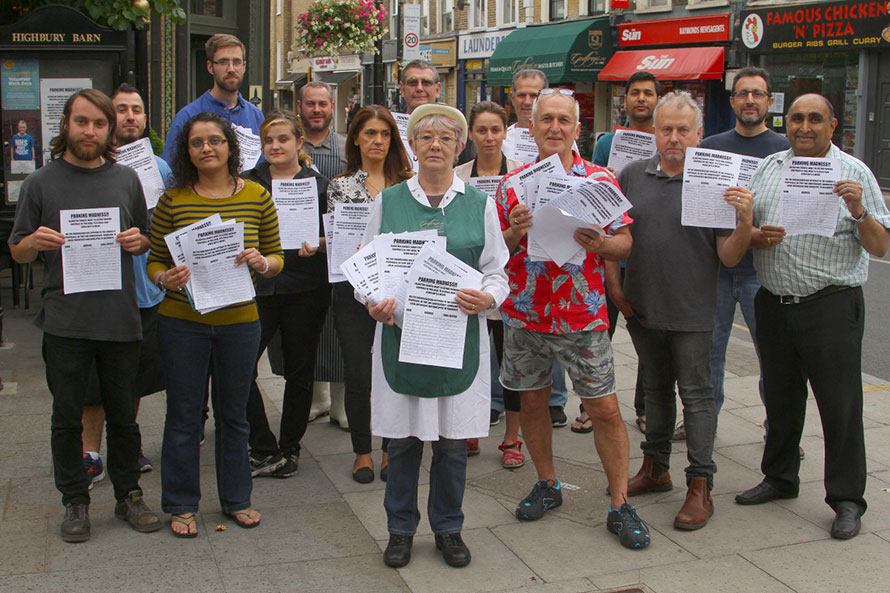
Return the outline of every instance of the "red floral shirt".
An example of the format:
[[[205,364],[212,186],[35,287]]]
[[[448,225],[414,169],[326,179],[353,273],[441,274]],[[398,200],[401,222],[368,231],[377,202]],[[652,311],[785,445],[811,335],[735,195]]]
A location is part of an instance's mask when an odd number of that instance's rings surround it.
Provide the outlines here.
[[[603,331],[609,328],[604,285],[604,260],[599,254],[587,253],[583,265],[568,263],[560,267],[551,261],[533,261],[527,257],[527,236],[523,236],[506,267],[510,289],[510,294],[501,307],[504,322],[510,326],[545,333],[563,334],[584,331]],[[519,202],[511,184],[504,183],[508,179],[534,163],[530,163],[505,175],[497,190],[496,199],[502,231],[509,228],[509,213]],[[617,179],[606,169],[586,161],[573,151],[574,162],[569,174],[607,181],[618,187]],[[615,230],[631,224],[632,219],[625,213],[608,226],[607,233],[613,234]]]

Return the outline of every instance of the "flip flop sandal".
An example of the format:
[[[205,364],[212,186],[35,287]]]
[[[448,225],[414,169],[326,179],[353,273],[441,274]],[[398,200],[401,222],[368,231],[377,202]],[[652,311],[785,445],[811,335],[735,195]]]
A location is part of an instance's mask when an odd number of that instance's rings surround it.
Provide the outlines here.
[[[190,514],[188,517],[180,514],[173,514],[170,521],[171,527],[171,531],[175,537],[187,539],[191,539],[197,537],[197,531],[191,534],[190,529],[191,525],[196,523],[196,518],[195,514]],[[187,531],[184,533],[180,533],[172,529],[174,524],[182,525],[186,527]]]
[[[249,529],[259,526],[260,519],[253,523],[246,523],[240,520],[239,517],[243,517],[250,518],[250,513],[254,510],[251,508],[241,510],[232,512],[233,513],[224,513],[224,515],[232,519],[240,528]]]
[[[646,433],[646,415],[637,416],[635,421],[640,431],[644,434]]]
[[[517,441],[511,444],[503,443],[497,447],[503,453],[502,462],[502,467],[511,470],[521,468],[525,463],[525,456],[521,452],[522,441]],[[507,462],[513,460],[518,460],[519,463],[508,464]]]
[[[478,438],[475,438],[466,440],[467,452],[468,457],[477,455],[480,453],[480,449],[479,445]]]
[[[577,416],[575,422],[571,427],[571,431],[576,433],[585,434],[592,432],[594,428],[592,420],[589,416],[583,420],[581,416]]]

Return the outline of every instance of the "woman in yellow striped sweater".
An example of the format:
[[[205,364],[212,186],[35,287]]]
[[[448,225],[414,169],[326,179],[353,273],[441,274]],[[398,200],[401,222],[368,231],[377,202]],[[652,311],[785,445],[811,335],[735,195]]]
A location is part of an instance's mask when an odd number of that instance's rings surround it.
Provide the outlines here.
[[[167,406],[162,453],[162,508],[172,514],[171,529],[177,537],[197,536],[196,514],[200,497],[200,438],[203,402],[208,372],[212,380],[212,397],[216,428],[216,477],[222,511],[243,528],[257,527],[261,515],[251,508],[252,481],[247,448],[249,430],[246,413],[253,368],[260,339],[260,326],[254,299],[202,314],[195,311],[183,289],[191,275],[187,266],[174,264],[163,236],[216,213],[225,221],[244,222],[244,250],[237,256],[236,265],[248,265],[252,276],[273,277],[280,272],[283,262],[276,211],[270,194],[258,184],[240,179],[238,140],[228,120],[206,111],[193,117],[180,132],[173,168],[177,187],[163,194],[153,214],[148,275],[166,294],[159,310],[158,337],[167,378]]]

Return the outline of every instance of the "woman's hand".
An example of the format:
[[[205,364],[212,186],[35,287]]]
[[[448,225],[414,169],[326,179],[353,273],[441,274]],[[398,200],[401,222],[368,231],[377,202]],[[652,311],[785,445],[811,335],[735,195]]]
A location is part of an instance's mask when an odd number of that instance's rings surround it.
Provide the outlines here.
[[[394,314],[396,307],[396,300],[390,297],[382,300],[377,305],[367,304],[366,307],[369,313],[374,320],[389,325],[394,325]]]
[[[190,277],[190,270],[186,265],[182,265],[169,269],[158,276],[163,280],[164,286],[170,291],[181,291],[187,283]],[[158,278],[155,278],[156,285]]]
[[[303,242],[300,249],[299,248],[298,255],[301,257],[306,258],[314,256],[319,250],[319,247],[311,247],[307,242]]]
[[[244,262],[257,273],[261,275],[268,272],[270,263],[256,248],[248,248],[241,252],[237,257],[235,261],[236,265],[240,265]]]
[[[455,299],[462,311],[468,315],[478,314],[491,307],[494,303],[494,298],[491,293],[474,289],[465,288],[458,290]]]

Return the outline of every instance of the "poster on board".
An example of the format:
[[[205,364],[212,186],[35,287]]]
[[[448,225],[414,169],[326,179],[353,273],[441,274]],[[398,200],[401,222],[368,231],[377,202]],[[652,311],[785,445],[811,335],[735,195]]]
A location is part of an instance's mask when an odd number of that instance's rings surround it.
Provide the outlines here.
[[[43,162],[47,163],[50,159],[50,141],[58,134],[65,104],[70,95],[85,88],[92,88],[92,78],[78,78],[60,79],[40,79],[41,124],[42,130]]]

